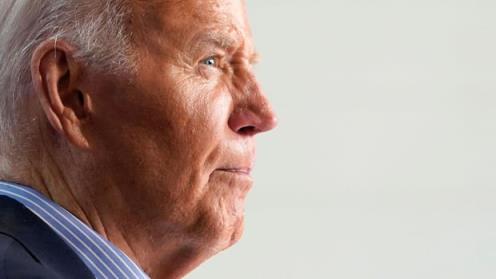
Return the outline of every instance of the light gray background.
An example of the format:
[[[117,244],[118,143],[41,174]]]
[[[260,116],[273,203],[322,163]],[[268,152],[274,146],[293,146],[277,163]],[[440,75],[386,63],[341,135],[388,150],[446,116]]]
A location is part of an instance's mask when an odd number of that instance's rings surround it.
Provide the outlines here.
[[[277,130],[259,137],[258,161],[255,176],[256,182],[247,204],[245,236],[237,245],[208,261],[186,278],[212,278],[328,278],[351,279],[458,278],[475,279],[496,278],[496,0],[338,0],[317,1],[291,0],[248,0],[249,12],[257,45],[264,58],[256,70],[278,113],[281,122]]]

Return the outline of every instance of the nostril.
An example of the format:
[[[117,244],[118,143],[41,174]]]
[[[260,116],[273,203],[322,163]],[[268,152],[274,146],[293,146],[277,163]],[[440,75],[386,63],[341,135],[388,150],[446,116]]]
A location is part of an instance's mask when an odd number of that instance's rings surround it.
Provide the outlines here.
[[[233,112],[230,117],[228,121],[228,125],[232,131],[241,135],[248,136],[253,136],[259,133],[267,131],[273,128],[276,122],[275,117],[272,113],[254,112],[256,111],[245,109],[238,109]]]
[[[240,128],[238,131],[239,134],[247,135],[251,135],[256,133],[257,131],[256,127],[254,126],[247,126]]]

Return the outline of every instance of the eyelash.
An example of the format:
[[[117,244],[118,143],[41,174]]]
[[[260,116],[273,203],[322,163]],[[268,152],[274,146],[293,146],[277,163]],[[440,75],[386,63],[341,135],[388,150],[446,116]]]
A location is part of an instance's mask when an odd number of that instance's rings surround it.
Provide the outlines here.
[[[206,58],[201,60],[200,63],[203,65],[210,67],[214,67],[219,68],[221,67],[220,62],[220,57],[213,55],[215,56],[210,56]]]

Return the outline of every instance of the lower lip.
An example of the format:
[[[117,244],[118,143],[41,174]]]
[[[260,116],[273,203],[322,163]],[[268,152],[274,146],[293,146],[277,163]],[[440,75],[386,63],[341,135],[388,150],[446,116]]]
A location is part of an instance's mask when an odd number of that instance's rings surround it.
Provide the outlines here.
[[[251,172],[250,170],[242,169],[217,169],[217,171],[230,173],[234,174],[241,175],[251,176]]]
[[[243,188],[243,192],[248,191],[251,187],[253,183],[253,179],[249,171],[244,170],[232,169],[216,169],[213,174],[216,173],[218,178],[223,179],[228,179],[230,182],[233,178],[235,182],[237,180],[236,185],[240,186],[243,185],[243,187],[247,187],[248,188]]]

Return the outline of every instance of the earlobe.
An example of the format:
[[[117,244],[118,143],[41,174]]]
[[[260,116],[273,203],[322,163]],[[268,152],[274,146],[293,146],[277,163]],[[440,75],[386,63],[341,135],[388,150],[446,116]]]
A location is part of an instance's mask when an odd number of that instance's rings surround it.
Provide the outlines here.
[[[81,130],[80,122],[74,112],[66,108],[62,114],[61,123],[64,133],[69,140],[71,142],[81,148],[85,149],[89,148],[89,143],[87,139],[84,135]]]
[[[34,91],[40,102],[40,104],[49,123],[56,131],[74,145],[84,149],[88,148],[89,144],[82,130],[83,120],[86,117],[88,105],[83,101],[89,101],[89,97],[83,97],[84,93],[79,88],[80,73],[79,64],[72,58],[73,48],[63,41],[56,41],[51,40],[44,42],[37,47],[32,55],[31,66],[31,71]]]

